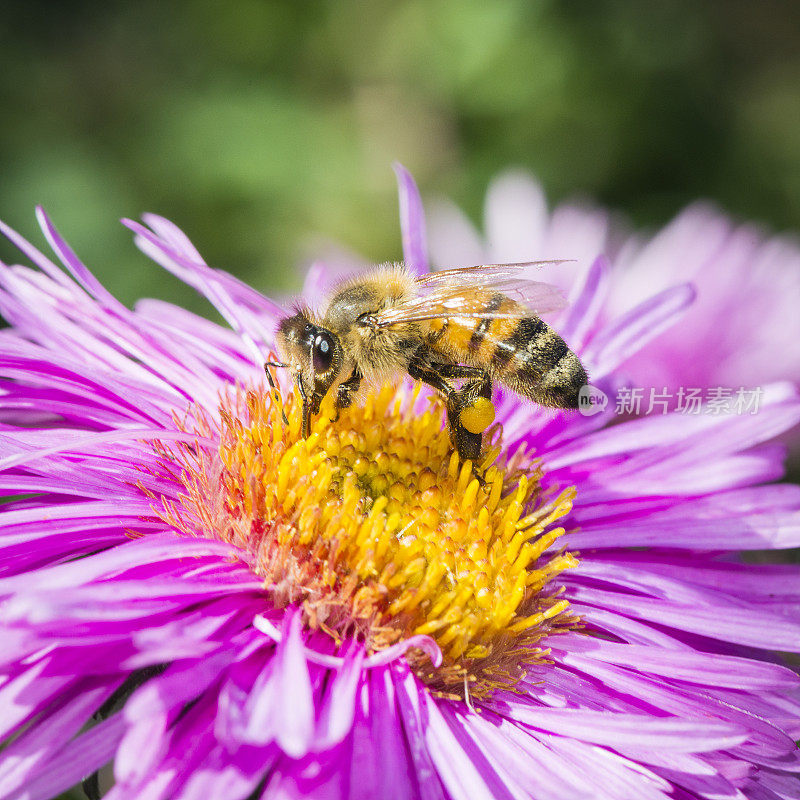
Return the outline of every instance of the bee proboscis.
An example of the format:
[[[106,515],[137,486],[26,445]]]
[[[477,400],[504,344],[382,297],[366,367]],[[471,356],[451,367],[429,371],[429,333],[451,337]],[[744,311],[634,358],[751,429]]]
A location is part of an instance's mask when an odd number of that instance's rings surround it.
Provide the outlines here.
[[[461,459],[477,460],[481,450],[483,433],[493,419],[492,384],[494,380],[541,405],[565,409],[577,409],[579,389],[587,382],[586,370],[558,333],[539,317],[564,307],[564,298],[554,286],[529,279],[529,269],[534,263],[477,266],[446,270],[416,277],[400,264],[383,265],[336,288],[320,315],[303,306],[279,323],[276,343],[283,361],[265,365],[290,368],[303,402],[302,435],[309,436],[311,416],[319,412],[321,400],[333,390],[337,410],[351,405],[363,382],[375,383],[397,374],[406,374],[437,389],[445,400],[452,439]]]

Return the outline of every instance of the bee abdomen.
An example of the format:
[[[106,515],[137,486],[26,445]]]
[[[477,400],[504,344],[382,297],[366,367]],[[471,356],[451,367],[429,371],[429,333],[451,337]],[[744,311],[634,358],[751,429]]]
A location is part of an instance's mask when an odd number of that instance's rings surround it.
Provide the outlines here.
[[[586,372],[577,356],[571,352],[561,336],[540,319],[534,316],[515,320],[495,320],[497,328],[506,328],[504,338],[494,337],[494,350],[487,366],[491,375],[517,392],[543,405],[561,408],[578,408],[578,391],[587,381]]]
[[[537,316],[518,316],[522,308],[516,301],[500,293],[487,294],[481,313],[509,315],[480,317],[474,319],[458,318],[435,320],[429,324],[427,335],[429,346],[435,351],[456,362],[465,362],[486,370],[492,378],[540,404],[560,408],[578,408],[578,391],[587,381],[587,375],[578,357],[571,352],[561,336]]]
[[[479,354],[493,325],[496,326],[500,319],[484,318],[476,321],[475,325],[471,333],[468,345],[470,353],[474,355]],[[480,313],[495,313],[505,311],[516,306],[516,304],[504,295],[499,293],[495,293],[488,299],[482,312]]]

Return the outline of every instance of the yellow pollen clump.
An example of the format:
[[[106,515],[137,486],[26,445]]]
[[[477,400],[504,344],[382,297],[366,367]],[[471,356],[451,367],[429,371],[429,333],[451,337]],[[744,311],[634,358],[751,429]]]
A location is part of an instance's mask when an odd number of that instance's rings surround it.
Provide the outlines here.
[[[483,433],[491,425],[495,418],[495,411],[493,403],[487,398],[479,397],[470,405],[465,407],[460,414],[460,421],[466,430],[474,434]]]
[[[511,688],[530,664],[545,659],[547,652],[535,645],[544,637],[577,624],[552,581],[562,571],[577,564],[575,556],[552,548],[564,529],[554,525],[570,511],[574,489],[547,495],[540,490],[540,471],[522,457],[511,460],[526,467],[495,464],[501,448],[489,443],[481,464],[461,463],[448,438],[442,404],[388,385],[367,395],[364,402],[341,411],[337,421],[330,402],[324,403],[307,439],[301,437],[301,405],[292,394],[282,402],[289,424],[283,424],[281,402],[267,391],[241,391],[222,407],[219,454],[194,455],[183,476],[187,489],[182,512],[171,507],[165,517],[176,527],[211,527],[215,535],[246,550],[276,605],[301,604],[307,625],[328,632],[336,641],[356,635],[373,653],[415,633],[431,635],[443,652],[443,665],[435,670],[422,652],[410,651],[408,657],[418,674],[438,691],[460,694],[468,681],[470,696],[487,696],[498,687]],[[495,413],[489,400],[474,409],[478,430],[485,430]]]

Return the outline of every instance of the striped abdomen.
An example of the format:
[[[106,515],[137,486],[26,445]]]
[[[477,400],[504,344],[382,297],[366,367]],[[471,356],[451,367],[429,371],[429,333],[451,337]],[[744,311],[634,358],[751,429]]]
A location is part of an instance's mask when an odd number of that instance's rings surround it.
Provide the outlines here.
[[[501,382],[519,394],[526,396],[543,405],[561,408],[578,408],[578,391],[587,381],[587,375],[578,357],[570,351],[561,336],[538,317],[507,296],[497,293],[486,295],[485,313],[510,314],[512,318],[454,318],[431,320],[428,337],[430,348],[455,362],[469,364],[486,370],[493,379]]]

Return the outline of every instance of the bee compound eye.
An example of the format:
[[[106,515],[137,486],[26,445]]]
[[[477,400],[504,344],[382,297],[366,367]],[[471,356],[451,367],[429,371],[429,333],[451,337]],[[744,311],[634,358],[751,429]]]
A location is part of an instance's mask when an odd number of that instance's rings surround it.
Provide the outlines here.
[[[334,350],[334,343],[332,337],[326,333],[319,333],[314,342],[312,358],[313,362],[314,371],[318,373],[324,373],[329,370],[332,362]]]

